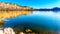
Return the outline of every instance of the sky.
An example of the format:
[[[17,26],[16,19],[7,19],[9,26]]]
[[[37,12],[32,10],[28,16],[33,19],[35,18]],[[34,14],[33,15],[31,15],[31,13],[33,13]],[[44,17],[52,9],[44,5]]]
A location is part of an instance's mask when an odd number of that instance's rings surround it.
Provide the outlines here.
[[[34,8],[51,8],[56,7],[60,7],[60,0],[0,0],[0,2],[8,2],[18,4],[24,6],[28,6]]]

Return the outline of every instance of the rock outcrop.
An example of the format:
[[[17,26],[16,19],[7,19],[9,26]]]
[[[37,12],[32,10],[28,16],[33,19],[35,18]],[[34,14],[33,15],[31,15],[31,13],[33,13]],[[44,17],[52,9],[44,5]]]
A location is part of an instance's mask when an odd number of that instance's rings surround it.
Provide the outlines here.
[[[5,29],[1,28],[0,29],[0,34],[15,34],[14,30],[13,29],[9,27],[10,28],[3,28]]]

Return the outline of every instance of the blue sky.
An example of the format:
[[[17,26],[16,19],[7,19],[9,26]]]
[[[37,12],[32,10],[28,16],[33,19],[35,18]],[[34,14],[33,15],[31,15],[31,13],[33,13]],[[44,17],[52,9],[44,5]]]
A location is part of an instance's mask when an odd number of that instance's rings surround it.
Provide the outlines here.
[[[18,4],[23,6],[27,6],[35,8],[51,8],[56,7],[60,7],[59,3],[60,5],[60,0],[0,0],[0,2],[9,2]]]

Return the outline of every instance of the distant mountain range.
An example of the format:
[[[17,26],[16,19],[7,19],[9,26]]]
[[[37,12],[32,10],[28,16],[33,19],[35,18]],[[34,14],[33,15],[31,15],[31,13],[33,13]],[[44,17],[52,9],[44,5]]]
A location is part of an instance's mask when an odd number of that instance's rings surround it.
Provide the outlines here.
[[[53,7],[55,8],[48,9],[44,8],[46,9],[42,8],[44,9],[33,9],[36,11],[60,11],[60,8],[58,7]]]

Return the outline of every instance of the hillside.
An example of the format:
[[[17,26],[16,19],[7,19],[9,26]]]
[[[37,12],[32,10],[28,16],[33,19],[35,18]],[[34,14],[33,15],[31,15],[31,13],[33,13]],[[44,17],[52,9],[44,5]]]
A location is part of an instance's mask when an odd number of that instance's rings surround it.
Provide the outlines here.
[[[0,10],[7,10],[14,11],[18,10],[16,11],[25,10],[33,10],[33,9],[27,6],[20,6],[16,4],[8,3],[6,3],[0,2]]]

